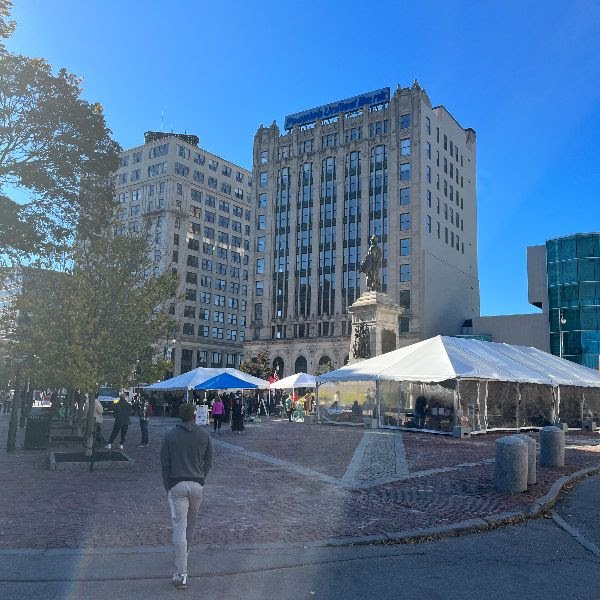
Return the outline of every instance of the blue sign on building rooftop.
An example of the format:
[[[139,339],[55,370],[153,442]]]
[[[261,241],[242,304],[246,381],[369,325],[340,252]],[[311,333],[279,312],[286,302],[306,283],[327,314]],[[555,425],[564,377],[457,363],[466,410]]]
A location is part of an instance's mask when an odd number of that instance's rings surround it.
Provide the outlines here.
[[[320,119],[326,119],[340,114],[354,111],[359,109],[364,106],[370,106],[384,103],[390,100],[390,88],[388,87],[343,100],[338,101],[318,107],[286,116],[284,126],[287,131],[295,126],[312,123]]]

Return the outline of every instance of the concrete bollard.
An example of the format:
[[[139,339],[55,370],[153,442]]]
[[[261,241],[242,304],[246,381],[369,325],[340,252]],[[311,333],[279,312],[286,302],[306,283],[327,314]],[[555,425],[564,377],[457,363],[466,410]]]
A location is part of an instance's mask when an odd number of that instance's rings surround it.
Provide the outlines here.
[[[536,447],[537,447],[535,439],[525,434],[519,434],[515,436],[522,440],[528,444],[528,472],[527,481],[528,485],[532,485],[536,483],[537,479],[536,458]]]
[[[546,426],[540,430],[540,465],[551,467],[563,467],[565,463],[565,431],[555,426]]]
[[[508,436],[497,439],[496,443],[496,451],[494,481],[496,489],[500,491],[514,493],[523,492],[527,490],[528,471],[528,444],[516,436]]]

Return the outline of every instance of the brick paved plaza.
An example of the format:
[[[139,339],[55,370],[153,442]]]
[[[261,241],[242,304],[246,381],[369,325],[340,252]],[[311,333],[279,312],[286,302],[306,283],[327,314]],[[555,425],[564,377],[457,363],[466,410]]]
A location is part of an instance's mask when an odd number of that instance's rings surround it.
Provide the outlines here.
[[[566,467],[559,469],[538,468],[538,482],[525,493],[512,496],[495,492],[492,483],[496,433],[463,440],[415,432],[368,431],[358,428],[292,423],[276,418],[248,425],[241,436],[227,430],[215,440],[215,463],[206,485],[196,541],[205,544],[236,544],[270,542],[300,542],[395,533],[445,525],[531,507],[561,477],[584,468],[600,466],[600,439],[597,433],[567,432]],[[10,456],[3,450],[0,456],[1,489],[0,498],[0,548],[47,548],[161,546],[170,544],[170,519],[160,474],[159,449],[162,436],[177,421],[166,418],[152,418],[150,425],[150,447],[137,449],[140,438],[138,422],[133,418],[124,452],[136,461],[130,469],[89,472],[49,471],[46,451],[18,450]],[[0,415],[0,434],[5,441],[9,416]],[[106,419],[103,427],[105,436],[111,431],[112,419]]]

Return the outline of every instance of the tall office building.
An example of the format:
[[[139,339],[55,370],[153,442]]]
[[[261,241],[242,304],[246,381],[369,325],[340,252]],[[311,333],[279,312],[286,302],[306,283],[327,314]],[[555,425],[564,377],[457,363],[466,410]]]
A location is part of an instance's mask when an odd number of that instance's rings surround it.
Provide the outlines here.
[[[301,371],[313,372],[328,362],[337,369],[348,360],[350,327],[347,309],[366,288],[358,267],[368,248],[371,236],[376,235],[383,252],[382,289],[406,310],[400,320],[400,347],[437,334],[459,334],[464,321],[480,314],[477,263],[476,145],[474,129],[464,129],[443,106],[433,107],[425,91],[416,82],[409,88],[398,87],[391,98],[389,87],[285,117],[284,132],[274,123],[269,127],[260,127],[255,135],[253,155],[257,230],[251,268],[253,277],[251,319],[246,355],[252,356],[265,349],[282,376]]]
[[[249,253],[252,246],[254,213],[251,202],[252,174],[234,164],[198,147],[198,137],[191,135],[147,131],[144,145],[132,148],[122,153],[116,179],[116,194],[119,204],[119,231],[139,232],[147,224],[156,272],[170,269],[180,276],[182,300],[172,304],[171,309],[181,328],[164,350],[174,360],[174,375],[202,366],[238,366],[241,358],[247,318]]]

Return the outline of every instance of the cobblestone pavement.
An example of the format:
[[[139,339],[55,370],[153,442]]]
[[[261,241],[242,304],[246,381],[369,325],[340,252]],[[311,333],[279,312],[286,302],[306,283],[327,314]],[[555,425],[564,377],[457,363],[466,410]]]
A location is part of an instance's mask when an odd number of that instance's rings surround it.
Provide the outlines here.
[[[400,532],[455,523],[470,519],[530,508],[562,476],[590,466],[600,466],[599,434],[569,431],[567,438],[566,467],[558,469],[538,468],[538,482],[521,495],[498,494],[493,487],[493,460],[498,433],[464,439],[413,432],[367,431],[356,428],[300,424],[274,419],[248,425],[240,436],[227,431],[215,437],[215,465],[208,478],[196,536],[197,543],[221,544],[273,542],[296,542]],[[0,414],[0,478],[0,548],[57,548],[159,546],[170,544],[170,519],[160,474],[159,449],[161,438],[176,420],[155,418],[150,422],[150,447],[135,449],[140,437],[137,422],[132,420],[125,451],[137,462],[130,469],[89,472],[49,471],[47,465],[47,452],[18,450],[9,456],[4,449],[9,417]],[[113,424],[109,418],[104,424],[105,437]],[[18,447],[22,446],[20,429]]]

